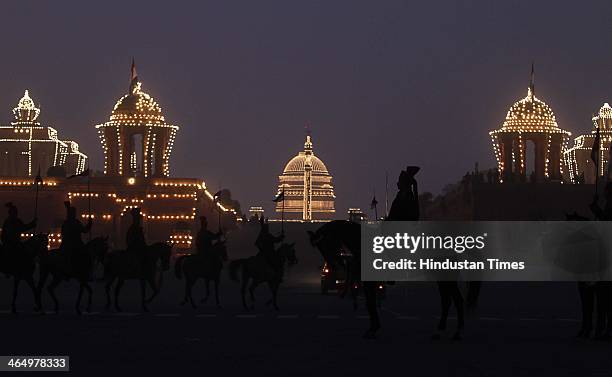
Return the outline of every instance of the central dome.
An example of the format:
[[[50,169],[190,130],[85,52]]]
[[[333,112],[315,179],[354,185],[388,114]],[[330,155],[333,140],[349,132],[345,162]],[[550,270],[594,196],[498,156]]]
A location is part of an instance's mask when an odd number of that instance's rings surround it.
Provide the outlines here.
[[[118,100],[113,109],[110,119],[112,121],[129,121],[140,122],[142,121],[158,123],[163,123],[164,119],[161,108],[157,102],[148,94],[141,90],[141,83],[139,82],[131,88],[131,92],[125,95]]]
[[[527,130],[550,129],[559,129],[555,116],[552,110],[547,104],[540,100],[534,95],[530,86],[526,97],[518,101],[511,106],[507,113],[505,121],[501,128]]]
[[[284,173],[302,173],[305,171],[305,167],[307,159],[308,159],[314,173],[329,174],[328,170],[324,163],[317,157],[313,155],[307,155],[303,152],[299,152],[299,154],[291,159],[287,164],[284,169]]]

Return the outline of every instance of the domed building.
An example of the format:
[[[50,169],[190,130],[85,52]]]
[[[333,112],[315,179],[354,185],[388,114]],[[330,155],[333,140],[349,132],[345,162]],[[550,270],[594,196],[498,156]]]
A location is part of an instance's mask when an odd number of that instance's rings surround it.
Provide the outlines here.
[[[533,143],[533,163],[534,171],[529,179],[537,182],[548,181],[561,181],[563,172],[563,153],[568,139],[571,133],[559,128],[552,110],[548,105],[535,96],[533,66],[531,78],[526,97],[513,104],[508,111],[502,127],[489,133],[492,139],[495,157],[496,156],[501,182],[514,181],[518,182],[527,180],[527,154],[528,143]]]
[[[284,199],[276,203],[276,213],[284,213],[284,219],[298,221],[324,221],[331,220],[335,211],[334,203],[335,197],[332,182],[332,178],[325,164],[314,154],[311,136],[308,132],[304,146],[304,150],[300,152],[287,163],[279,180],[277,195],[283,194]]]
[[[164,118],[161,108],[155,100],[141,88],[142,84],[138,80],[134,63],[132,66],[132,77],[128,93],[119,99],[115,105],[108,122],[96,126],[103,146],[104,154],[104,171],[106,175],[115,176],[154,177],[167,177],[170,173],[169,161],[178,126],[167,123]]]
[[[604,103],[596,115],[592,117],[593,126],[589,134],[584,134],[575,138],[573,147],[568,150],[564,153],[570,181],[576,183],[582,183],[595,184],[595,168],[594,163],[591,159],[591,153],[596,134],[598,127],[600,132],[599,165],[597,169],[599,176],[604,176],[608,174],[608,164],[610,144],[612,140],[612,108],[608,103]]]
[[[57,129],[42,125],[38,120],[40,113],[40,108],[36,106],[27,89],[13,111],[14,121],[7,125],[0,126],[0,177],[34,177],[39,171],[44,178],[51,167],[62,167],[66,175],[80,174],[85,168],[87,163],[87,156],[79,150],[79,146],[77,142],[70,140],[63,140],[59,138]]]

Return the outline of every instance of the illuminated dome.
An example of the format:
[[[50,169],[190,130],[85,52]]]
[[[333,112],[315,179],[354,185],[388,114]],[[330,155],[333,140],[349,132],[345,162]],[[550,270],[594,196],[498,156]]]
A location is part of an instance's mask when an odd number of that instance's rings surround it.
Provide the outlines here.
[[[511,106],[507,113],[505,121],[502,127],[509,129],[548,129],[550,130],[559,128],[556,122],[555,116],[552,110],[547,104],[535,97],[532,86],[530,86],[526,97],[518,101]]]
[[[608,130],[612,129],[612,107],[606,102],[600,109],[597,115],[592,118],[594,126],[594,130],[598,126],[602,130]]]
[[[163,123],[164,119],[161,108],[155,100],[148,94],[141,90],[141,83],[139,82],[131,89],[131,93],[125,95],[119,99],[115,105],[110,118],[111,121],[128,121],[132,120],[137,122],[142,121],[150,121],[158,123]]]
[[[308,133],[304,146],[304,150],[300,152],[287,163],[282,174],[279,178],[279,183],[277,195],[284,193],[284,200],[276,204],[276,212],[281,212],[290,220],[308,221],[329,220],[335,212],[334,203],[335,197],[332,182],[332,177],[324,163],[314,155],[311,137]]]
[[[533,65],[526,97],[514,103],[507,112],[504,122],[500,128],[489,132],[492,140],[494,154],[497,161],[500,182],[526,182],[561,181],[563,172],[563,156],[570,133],[560,128],[557,123],[552,109],[545,103],[535,96],[534,77]],[[529,162],[534,167],[528,170]],[[528,153],[529,147],[533,153]]]
[[[142,85],[138,78],[134,62],[132,62],[131,75],[131,80],[128,92],[116,102],[108,122],[96,125],[105,156],[104,171],[106,175],[115,176],[139,176],[150,177],[170,175],[169,161],[178,127],[165,121],[161,108],[155,100],[141,89]]]

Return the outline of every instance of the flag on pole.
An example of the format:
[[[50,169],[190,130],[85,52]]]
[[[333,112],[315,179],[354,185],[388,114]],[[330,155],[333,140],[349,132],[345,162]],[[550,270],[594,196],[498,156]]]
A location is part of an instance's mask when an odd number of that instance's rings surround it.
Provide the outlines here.
[[[72,175],[67,178],[70,179],[77,177],[85,177],[89,176],[90,170],[89,172],[89,167],[88,169],[84,169],[81,173]]]
[[[133,93],[135,88],[137,87],[138,82],[138,78],[134,57],[132,60],[131,70],[130,89],[130,93]]]
[[[273,200],[274,203],[283,202],[284,202],[284,199],[285,195],[284,190],[280,192]]]
[[[371,202],[371,209],[375,209],[378,203],[378,201],[376,199],[375,194]]]

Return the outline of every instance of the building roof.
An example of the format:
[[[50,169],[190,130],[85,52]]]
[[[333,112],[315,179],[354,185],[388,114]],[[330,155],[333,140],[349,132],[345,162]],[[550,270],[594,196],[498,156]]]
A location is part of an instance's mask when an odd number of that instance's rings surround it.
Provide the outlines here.
[[[312,145],[311,136],[307,134],[304,146],[304,151],[301,151],[287,163],[283,171],[283,175],[292,175],[296,174],[303,175],[307,164],[311,167],[313,173],[325,175],[329,175],[329,172],[322,160],[315,156],[312,150]]]

